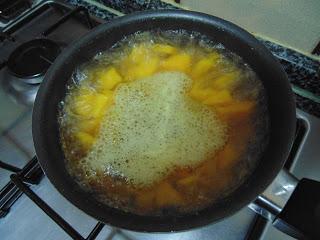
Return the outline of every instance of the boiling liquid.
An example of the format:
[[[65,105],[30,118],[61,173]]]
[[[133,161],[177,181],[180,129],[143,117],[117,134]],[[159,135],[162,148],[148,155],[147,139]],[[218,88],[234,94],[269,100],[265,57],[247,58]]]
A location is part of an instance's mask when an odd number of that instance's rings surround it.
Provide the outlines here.
[[[241,184],[253,168],[263,150],[267,137],[267,121],[263,88],[256,76],[242,60],[222,47],[209,41],[199,34],[183,32],[144,32],[128,37],[77,70],[74,75],[74,83],[70,88],[60,115],[61,139],[69,172],[88,191],[92,191],[95,197],[109,205],[127,211],[143,215],[183,214],[199,210],[221,199]]]

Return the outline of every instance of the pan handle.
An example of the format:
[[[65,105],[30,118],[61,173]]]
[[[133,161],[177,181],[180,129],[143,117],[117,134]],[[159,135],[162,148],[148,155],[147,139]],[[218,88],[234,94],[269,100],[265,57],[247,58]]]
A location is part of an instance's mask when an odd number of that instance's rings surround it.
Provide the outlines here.
[[[297,239],[320,239],[320,182],[304,178],[299,180],[285,170],[281,170],[281,171],[272,183],[249,207],[266,218],[272,221],[273,225],[280,230]]]

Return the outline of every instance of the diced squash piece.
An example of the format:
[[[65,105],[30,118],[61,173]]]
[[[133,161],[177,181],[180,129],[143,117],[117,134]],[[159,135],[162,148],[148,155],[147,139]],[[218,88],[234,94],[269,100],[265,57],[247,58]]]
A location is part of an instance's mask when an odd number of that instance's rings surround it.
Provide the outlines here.
[[[109,99],[107,100],[111,100],[113,96],[114,91],[112,90],[107,90],[107,89],[103,91],[100,93]]]
[[[205,99],[203,103],[209,105],[213,106],[211,105],[227,104],[231,102],[232,101],[232,97],[229,91],[227,90],[216,91],[218,93],[210,95],[209,97]]]
[[[94,136],[98,133],[101,121],[101,118],[97,118],[95,119],[81,119],[77,124],[77,125],[81,132],[82,131],[86,133],[90,134]]]
[[[200,86],[200,83],[195,83],[191,89],[189,93],[190,96],[196,100],[200,101],[204,101],[211,96],[214,96],[219,93],[217,91],[210,88],[204,88]]]
[[[91,114],[90,116],[93,118],[98,118],[104,115],[106,107],[107,107],[108,101],[108,97],[105,96],[101,94],[96,94],[94,98]]]
[[[81,94],[75,98],[75,100],[73,104],[72,111],[76,114],[80,115],[85,118],[96,118],[100,117],[104,114],[106,106],[107,106],[109,98],[103,95],[104,94],[94,93],[84,93],[86,94]]]
[[[200,177],[200,178],[205,175],[212,175],[210,176],[214,175],[214,171],[215,173],[217,169],[216,165],[216,161],[212,159],[206,161],[197,169],[197,173]]]
[[[219,89],[229,89],[234,86],[235,83],[239,76],[239,73],[235,71],[233,72],[227,73],[222,75],[216,79],[215,79],[213,83],[213,87]]]
[[[126,76],[126,81],[130,81],[150,76],[156,72],[158,68],[159,64],[159,59],[155,57],[153,57],[143,62],[139,63],[141,64],[131,66],[131,68],[129,68],[128,73]]]
[[[113,89],[123,80],[121,76],[117,70],[113,67],[110,67],[110,68],[97,72],[95,75],[97,86],[98,91],[104,92],[104,91]]]
[[[94,94],[92,93],[83,93],[85,94],[80,94],[76,97],[74,102],[72,104],[72,110],[75,114],[80,115],[84,117],[89,117],[93,108],[93,106],[92,104],[94,100]]]
[[[153,191],[146,191],[148,192],[144,192],[138,195],[137,195],[136,199],[135,199],[138,206],[141,207],[145,208],[152,207],[153,203],[154,205],[155,196],[155,192]]]
[[[216,53],[212,53],[207,57],[202,59],[197,62],[192,70],[191,74],[193,78],[198,78],[208,73],[211,69],[215,67],[216,64],[219,57],[220,56]]]
[[[174,189],[169,183],[165,182],[163,182],[157,187],[156,198],[156,202],[157,206],[161,207],[165,206],[180,205],[182,201],[182,197],[179,193],[179,192]]]
[[[166,44],[154,44],[152,48],[155,53],[162,55],[169,55],[173,54],[177,52],[177,49],[174,47],[170,45]]]
[[[239,157],[239,151],[236,149],[230,144],[226,144],[226,145],[223,150],[219,153],[217,165],[218,169],[225,169],[230,167],[233,166],[236,161]]]
[[[173,173],[174,176],[178,178],[184,178],[190,176],[191,173],[192,175],[192,169],[191,169],[187,167],[183,168],[177,168]]]
[[[203,59],[201,60],[195,64],[194,68],[192,70],[192,74],[191,72],[192,77],[197,78],[205,74],[212,68],[213,64],[210,60],[211,59]]]
[[[186,177],[178,180],[177,183],[178,185],[187,186],[193,185],[196,184],[197,180],[198,180],[198,176],[196,175],[193,175]]]
[[[229,118],[242,119],[247,117],[253,110],[255,106],[255,103],[251,101],[235,101],[231,104],[222,106],[218,106],[214,109],[218,112],[218,114],[225,118]]]
[[[78,131],[75,135],[81,145],[85,150],[89,150],[91,147],[94,141],[94,137],[91,135],[87,133]]]
[[[173,55],[169,57],[162,62],[162,68],[165,70],[175,71],[188,72],[186,71],[190,69],[191,60],[191,56],[188,54],[184,53],[180,53],[180,54]]]

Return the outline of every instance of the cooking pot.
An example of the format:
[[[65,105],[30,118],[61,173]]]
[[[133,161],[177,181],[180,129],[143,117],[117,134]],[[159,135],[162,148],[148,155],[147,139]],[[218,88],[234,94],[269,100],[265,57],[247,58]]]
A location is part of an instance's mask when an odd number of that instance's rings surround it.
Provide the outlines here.
[[[267,211],[274,216],[275,225],[293,236],[300,238],[320,238],[320,183],[303,178],[299,183],[282,169],[291,147],[295,131],[296,118],[294,97],[286,75],[277,61],[267,49],[249,33],[237,26],[219,18],[196,12],[177,10],[163,10],[161,11],[147,11],[121,17],[99,26],[64,50],[56,60],[47,73],[37,95],[33,112],[33,135],[36,153],[42,168],[49,179],[59,192],[73,204],[88,214],[102,222],[118,227],[137,231],[156,232],[164,232],[185,230],[201,226],[218,221],[235,213],[248,204],[263,213]],[[59,137],[58,111],[60,102],[64,100],[73,71],[80,65],[92,59],[97,53],[107,50],[124,37],[139,31],[146,31],[155,29],[166,30],[176,30],[180,29],[199,32],[216,42],[222,43],[228,50],[240,56],[256,73],[262,82],[266,91],[268,113],[270,120],[270,134],[269,141],[255,168],[243,183],[233,192],[216,203],[198,212],[181,216],[139,216],[110,207],[98,201],[89,193],[83,190],[68,173],[65,166],[65,159]]]

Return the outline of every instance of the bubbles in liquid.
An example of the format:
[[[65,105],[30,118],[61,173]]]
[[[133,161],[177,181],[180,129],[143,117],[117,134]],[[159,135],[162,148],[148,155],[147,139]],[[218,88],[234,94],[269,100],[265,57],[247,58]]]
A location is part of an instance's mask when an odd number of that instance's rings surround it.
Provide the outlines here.
[[[177,167],[193,166],[213,155],[215,151],[223,146],[226,140],[226,126],[217,117],[213,110],[191,99],[187,94],[192,82],[185,74],[177,72],[162,72],[150,77],[132,82],[121,86],[115,91],[115,103],[107,112],[102,125],[99,136],[95,144],[84,160],[89,169],[98,170],[125,177],[129,181],[137,185],[148,185],[160,180]]]
[[[92,60],[76,69],[72,77],[66,98],[61,106],[61,113],[59,117],[61,140],[65,155],[68,171],[86,191],[93,192],[92,196],[112,207],[142,215],[165,215],[190,213],[204,208],[226,196],[241,184],[254,168],[265,148],[268,138],[268,120],[266,102],[263,86],[256,75],[240,57],[230,52],[222,45],[197,32],[177,31],[168,31],[140,32],[124,38],[107,51],[99,53]],[[95,118],[85,112],[87,108],[95,107],[95,104],[73,109],[77,99],[88,99],[89,104],[98,95],[100,103],[104,101],[102,95],[110,96],[110,90],[101,89],[97,81],[111,66],[117,70],[122,80],[112,91],[112,102],[103,114]],[[167,52],[168,48],[158,55],[151,51],[153,44],[169,45],[175,49],[172,53]],[[188,66],[175,63],[185,60],[186,55],[190,56]],[[100,125],[92,132],[92,124],[99,118]],[[217,101],[216,94],[225,99],[227,103]],[[180,61],[173,61],[162,64],[172,56]],[[87,134],[81,136],[81,142],[77,137],[79,130]],[[151,64],[158,64],[156,70],[150,71]],[[208,96],[213,96],[210,101],[204,101]],[[230,78],[234,78],[234,82],[230,84]],[[207,60],[214,65],[209,67]]]

